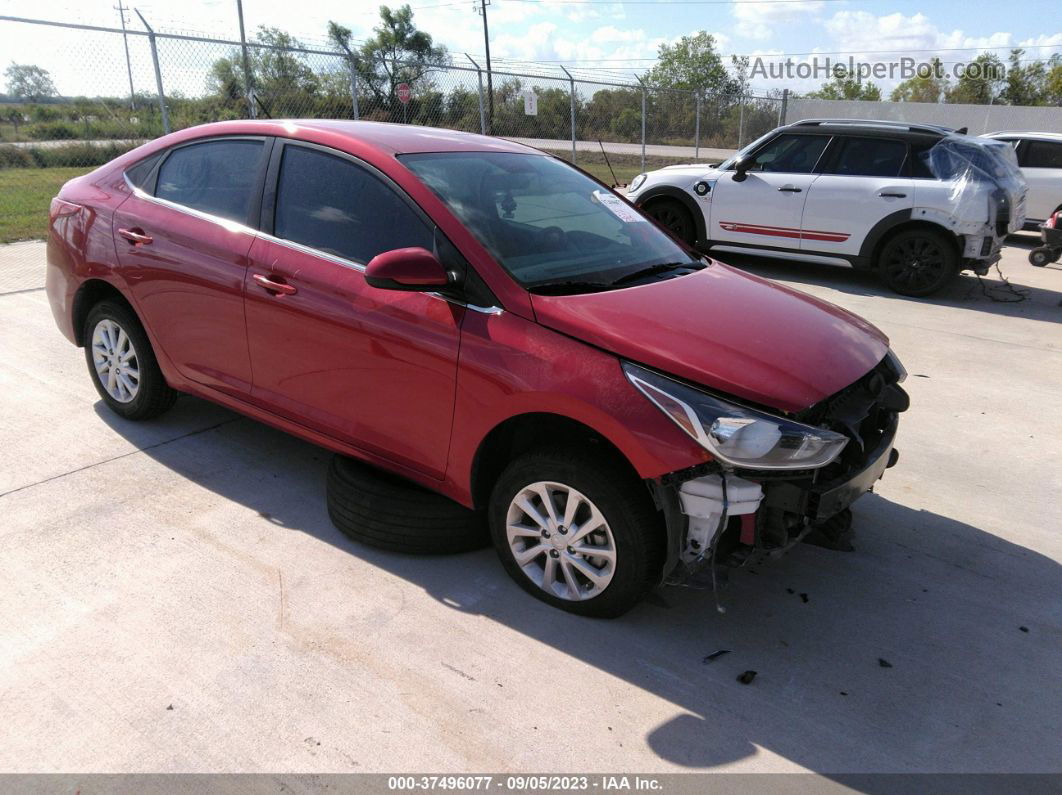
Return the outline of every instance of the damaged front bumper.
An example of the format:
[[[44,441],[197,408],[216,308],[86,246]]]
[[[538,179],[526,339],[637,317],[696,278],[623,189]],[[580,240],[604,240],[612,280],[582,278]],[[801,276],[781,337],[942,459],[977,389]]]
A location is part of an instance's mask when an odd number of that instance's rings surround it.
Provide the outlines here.
[[[811,411],[823,422],[849,434],[851,449],[845,459],[823,469],[796,471],[758,471],[726,469],[714,462],[670,474],[653,484],[653,491],[667,524],[668,546],[663,581],[672,584],[684,583],[699,571],[713,565],[736,566],[782,554],[818,527],[823,527],[876,485],[886,469],[896,464],[899,454],[894,446],[900,412],[906,409],[906,396],[895,379],[874,385],[874,395],[866,388],[875,376],[874,372]]]

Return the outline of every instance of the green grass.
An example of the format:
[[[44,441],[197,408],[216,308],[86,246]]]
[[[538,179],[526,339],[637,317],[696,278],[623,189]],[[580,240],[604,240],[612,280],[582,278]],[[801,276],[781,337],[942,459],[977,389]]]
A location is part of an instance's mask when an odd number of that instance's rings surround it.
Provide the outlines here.
[[[42,239],[47,235],[48,214],[50,201],[58,192],[60,187],[69,179],[91,171],[93,167],[74,167],[70,168],[22,168],[0,169],[0,244],[32,239]]]

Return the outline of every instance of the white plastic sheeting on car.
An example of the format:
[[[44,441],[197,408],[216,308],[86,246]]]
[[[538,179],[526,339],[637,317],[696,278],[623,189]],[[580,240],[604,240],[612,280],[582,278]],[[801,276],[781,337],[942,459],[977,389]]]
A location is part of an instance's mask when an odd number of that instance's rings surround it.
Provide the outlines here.
[[[1023,219],[1015,218],[1015,213],[1023,213],[1026,182],[1019,168],[1015,152],[1010,144],[1000,141],[949,134],[926,152],[927,164],[934,176],[951,183],[950,198],[953,204],[955,218],[976,218],[983,215],[987,224],[994,227],[1002,226],[997,233],[1001,235],[1013,230]]]

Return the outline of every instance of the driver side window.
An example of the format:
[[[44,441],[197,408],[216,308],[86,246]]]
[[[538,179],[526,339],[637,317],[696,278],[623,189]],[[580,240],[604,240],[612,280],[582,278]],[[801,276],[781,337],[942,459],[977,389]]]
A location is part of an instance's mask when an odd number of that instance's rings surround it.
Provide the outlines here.
[[[363,168],[346,159],[302,146],[286,145],[282,157],[274,216],[274,235],[363,265],[378,254],[398,248],[415,247],[433,250],[433,232],[392,188]]]
[[[829,136],[817,135],[781,134],[757,152],[753,159],[753,164],[749,171],[783,173],[811,173],[829,140]]]

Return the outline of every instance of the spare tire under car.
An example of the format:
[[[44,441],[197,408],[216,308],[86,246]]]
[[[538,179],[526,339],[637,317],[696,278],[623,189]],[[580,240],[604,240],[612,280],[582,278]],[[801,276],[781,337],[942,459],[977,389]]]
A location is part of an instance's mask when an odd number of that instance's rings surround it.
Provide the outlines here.
[[[384,550],[414,554],[453,554],[489,546],[490,539],[484,515],[400,477],[343,456],[335,455],[329,467],[326,497],[329,516],[337,529],[354,540]]]

